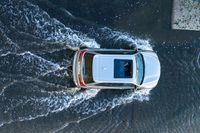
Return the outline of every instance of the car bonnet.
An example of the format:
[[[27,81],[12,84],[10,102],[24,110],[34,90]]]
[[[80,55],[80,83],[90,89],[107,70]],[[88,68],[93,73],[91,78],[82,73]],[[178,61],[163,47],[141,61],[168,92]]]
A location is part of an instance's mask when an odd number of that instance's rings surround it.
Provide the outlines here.
[[[145,70],[144,75],[145,73],[144,78],[142,85],[147,85],[153,87],[157,84],[160,77],[160,70],[161,72],[160,64],[157,54],[153,52],[142,52],[142,53],[144,60]]]

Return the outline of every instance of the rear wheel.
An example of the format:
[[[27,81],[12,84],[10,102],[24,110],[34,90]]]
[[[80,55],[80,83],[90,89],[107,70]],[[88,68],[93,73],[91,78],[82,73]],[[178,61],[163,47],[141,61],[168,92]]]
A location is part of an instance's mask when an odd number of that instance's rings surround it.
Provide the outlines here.
[[[84,45],[82,45],[79,47],[82,51],[82,49],[85,49],[90,48]]]

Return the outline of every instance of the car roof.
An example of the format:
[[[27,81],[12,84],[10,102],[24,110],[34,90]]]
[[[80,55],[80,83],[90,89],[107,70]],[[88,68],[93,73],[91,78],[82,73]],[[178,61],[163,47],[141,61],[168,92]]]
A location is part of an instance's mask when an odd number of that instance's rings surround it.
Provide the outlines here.
[[[93,61],[92,74],[93,72],[93,80],[98,83],[104,82],[111,83],[135,83],[136,79],[135,81],[136,75],[134,74],[136,70],[135,56],[133,55],[122,55],[114,54],[116,55],[108,54],[98,54],[94,56]],[[133,62],[133,74],[132,78],[114,78],[114,60],[116,59],[121,59],[132,60]]]

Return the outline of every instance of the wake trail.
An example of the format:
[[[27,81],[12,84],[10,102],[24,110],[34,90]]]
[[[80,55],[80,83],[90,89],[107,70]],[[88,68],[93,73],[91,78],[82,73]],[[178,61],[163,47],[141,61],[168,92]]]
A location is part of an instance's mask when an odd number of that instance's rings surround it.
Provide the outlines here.
[[[24,0],[2,0],[0,3],[0,37],[3,37],[2,45],[0,47],[0,67],[1,81],[7,81],[0,84],[2,88],[0,92],[0,115],[5,116],[0,118],[0,125],[8,124],[13,122],[31,120],[41,117],[45,117],[52,113],[55,113],[72,109],[76,114],[80,114],[82,118],[75,118],[74,121],[78,121],[92,115],[108,109],[112,109],[123,104],[127,104],[136,100],[140,101],[149,100],[149,91],[138,91],[140,92],[125,91],[118,94],[113,93],[110,97],[104,94],[107,92],[94,89],[83,92],[76,92],[72,94],[65,91],[55,91],[61,88],[66,89],[71,85],[71,75],[69,67],[72,61],[71,57],[72,53],[66,50],[68,47],[73,48],[84,46],[92,48],[97,48],[101,47],[106,48],[135,48],[135,46],[138,48],[152,50],[152,48],[148,40],[144,40],[126,33],[113,30],[107,27],[89,28],[87,32],[72,29],[68,24],[63,21],[61,22],[55,18],[52,18],[48,13],[44,11],[38,6]],[[80,21],[90,26],[90,23],[76,17],[69,12],[65,12],[66,16],[70,17],[75,20]]]

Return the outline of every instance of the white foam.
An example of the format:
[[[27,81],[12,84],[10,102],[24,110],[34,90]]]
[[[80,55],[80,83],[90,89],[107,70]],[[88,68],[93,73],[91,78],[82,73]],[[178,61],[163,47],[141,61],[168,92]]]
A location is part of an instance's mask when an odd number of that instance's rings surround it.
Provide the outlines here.
[[[22,99],[15,99],[20,101],[16,104],[12,105],[4,112],[10,113],[18,107],[20,106],[22,107],[28,104],[34,109],[23,113],[13,119],[4,120],[0,125],[1,126],[6,123],[11,123],[15,121],[22,121],[35,119],[39,117],[43,117],[48,115],[51,113],[59,112],[67,109],[71,107],[75,108],[77,113],[86,114],[95,114],[105,110],[114,108],[123,104],[127,104],[133,102],[134,100],[141,101],[148,101],[150,92],[149,90],[143,90],[134,92],[130,91],[126,93],[121,94],[111,98],[109,96],[103,98],[99,100],[91,99],[98,94],[99,90],[91,89],[84,92],[79,92],[71,95],[63,91],[57,92],[40,92],[46,95],[39,97],[34,96],[30,97],[25,97]],[[98,48],[100,44],[97,44],[95,40],[90,38],[86,35],[79,32],[71,29],[67,27],[55,19],[50,18],[50,17],[47,13],[43,11],[37,6],[33,5],[28,2],[24,1],[15,6],[10,2],[11,5],[2,7],[14,16],[24,16],[24,20],[18,20],[18,18],[14,18],[12,24],[13,27],[17,28],[21,21],[24,28],[22,32],[28,33],[48,41],[66,43],[66,45],[70,45],[72,47],[76,47],[81,45],[85,45],[91,47]],[[130,42],[130,45],[136,45],[138,48],[146,50],[153,50],[148,40],[143,40],[132,36],[127,33],[124,33],[116,31],[113,31],[106,37],[115,39],[112,41],[117,41],[122,39]],[[23,56],[27,60],[31,60],[31,56],[37,58],[53,66],[53,68],[49,70],[42,73],[44,75],[62,68],[59,65],[44,59],[28,51],[16,55]],[[36,31],[28,31],[30,25],[31,26],[35,27]],[[22,9],[19,5],[24,2],[24,8]],[[12,53],[8,52],[8,53],[0,55],[5,56]],[[48,28],[53,28],[49,31]]]
[[[48,13],[42,10],[37,6],[32,4],[29,2],[25,1],[21,1],[19,0],[19,2],[13,1],[9,1],[9,4],[7,4],[2,7],[5,12],[6,16],[5,17],[13,18],[11,19],[14,20],[10,22],[11,26],[15,28],[20,32],[20,31],[26,33],[26,34],[30,34],[38,38],[43,39],[47,41],[54,42],[66,43],[66,45],[68,45],[76,47],[81,45],[85,45],[89,47],[99,47],[95,40],[88,37],[84,34],[78,31],[73,30],[66,26],[56,19],[49,16]]]
[[[117,96],[110,98],[109,97],[102,99],[99,101],[93,101],[92,104],[86,103],[86,100],[84,104],[79,107],[77,107],[75,111],[78,113],[85,114],[97,113],[103,111],[104,111],[109,108],[111,109],[117,107],[115,106],[119,106],[123,104],[127,104],[133,102],[134,100],[142,102],[143,101],[147,101],[149,100],[150,90],[139,90],[135,92],[131,91],[128,91],[120,96],[117,95]]]
[[[92,89],[90,90],[86,90],[83,94],[82,92],[78,92],[73,95],[71,95],[67,92],[62,91],[58,92],[42,92],[40,93],[45,93],[50,95],[46,97],[23,97],[25,98],[25,102],[24,99],[19,100],[21,99],[16,100],[19,102],[14,102],[11,108],[10,106],[6,111],[3,112],[9,113],[16,109],[16,108],[20,106],[21,107],[26,106],[26,104],[30,104],[28,105],[33,107],[30,108],[34,108],[30,111],[25,111],[24,114],[20,114],[20,116],[15,116],[15,119],[4,120],[0,125],[9,124],[16,121],[23,121],[37,119],[35,118],[47,116],[48,114],[53,113],[59,112],[69,108],[71,106],[75,106],[82,103],[84,101],[96,96],[96,94],[100,91],[98,90]]]
[[[1,91],[0,92],[0,96],[3,95],[3,94],[7,87],[8,87],[14,84],[16,81],[15,80],[2,87]]]
[[[1,57],[6,56],[12,53],[10,52],[8,52],[4,54],[1,54]]]
[[[120,40],[125,40],[123,41],[129,42],[130,47],[131,46],[134,45],[138,46],[136,47],[143,50],[152,50],[152,46],[150,44],[150,40],[147,40],[141,39],[137,37],[133,36],[126,32],[124,32],[114,31],[107,27],[102,28],[100,29],[106,33],[108,30],[109,32],[109,34],[105,37],[112,39],[113,39],[114,42],[116,42]]]
[[[87,116],[80,117],[82,118],[80,119],[64,123],[63,125],[57,128],[54,132],[57,132],[62,130],[67,127],[72,123],[80,123],[80,122],[92,117],[100,112],[104,111],[109,108],[112,109],[123,104],[127,104],[133,102],[133,100],[136,100],[141,102],[143,101],[147,101],[149,100],[150,90],[141,90],[134,92],[130,92],[123,95],[119,97],[116,97],[112,99],[101,99],[103,100],[96,102],[98,101],[92,101],[91,103],[87,103],[87,101],[80,105],[82,107],[78,108],[74,108],[76,109],[75,111],[79,114],[83,114]],[[89,100],[91,100],[90,98]]]
[[[33,57],[38,59],[42,61],[43,62],[48,62],[46,63],[52,66],[54,66],[54,69],[61,69],[60,65],[57,64],[43,58],[37,55],[32,53],[29,51],[25,51],[25,52],[17,54],[15,55],[20,55],[29,60],[31,60],[32,57],[33,59]]]

